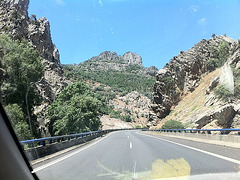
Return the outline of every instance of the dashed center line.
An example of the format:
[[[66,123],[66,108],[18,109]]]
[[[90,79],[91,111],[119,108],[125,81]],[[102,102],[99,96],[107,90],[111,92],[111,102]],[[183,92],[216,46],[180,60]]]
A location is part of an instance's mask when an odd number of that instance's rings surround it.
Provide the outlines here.
[[[129,139],[129,136],[126,137]]]
[[[129,148],[132,149],[132,142],[129,143]]]

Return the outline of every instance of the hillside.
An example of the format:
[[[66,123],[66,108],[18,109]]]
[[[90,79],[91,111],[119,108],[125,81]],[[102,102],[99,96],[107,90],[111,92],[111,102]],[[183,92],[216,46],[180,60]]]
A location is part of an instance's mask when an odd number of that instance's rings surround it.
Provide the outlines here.
[[[240,124],[239,117],[239,47],[239,43],[228,37],[224,36],[218,36],[207,40],[203,40],[191,49],[185,52],[181,52],[178,56],[174,57],[172,61],[159,71],[156,77],[156,81],[154,87],[154,95],[152,109],[154,112],[151,118],[152,128],[160,128],[167,120],[174,120],[181,121],[188,128],[238,128]]]
[[[146,126],[149,112],[150,99],[152,98],[152,90],[154,82],[154,77],[158,70],[157,68],[153,66],[149,68],[143,67],[142,62],[141,56],[135,53],[128,52],[121,56],[114,52],[105,51],[98,56],[96,56],[84,62],[77,65],[63,65],[65,76],[71,81],[83,81],[88,83],[92,88],[94,92],[102,96],[110,110],[105,112],[105,113],[110,115],[110,117],[121,119],[125,121],[131,122],[135,127],[137,125],[142,126]],[[145,102],[139,105],[137,101]],[[143,111],[142,109],[146,109]]]
[[[34,125],[33,129],[35,136],[48,136],[49,134],[47,124],[48,126],[49,121],[46,117],[46,110],[49,105],[53,103],[56,98],[57,94],[61,92],[65,88],[69,82],[64,78],[63,74],[63,70],[60,63],[60,55],[58,50],[55,45],[52,41],[50,29],[50,24],[48,20],[44,17],[38,18],[37,20],[36,15],[31,15],[29,16],[28,12],[29,0],[20,1],[16,1],[2,0],[0,3],[0,34],[4,37],[8,36],[12,41],[8,44],[15,44],[20,47],[23,41],[31,52],[32,48],[38,52],[40,56],[41,62],[43,66],[43,75],[36,83],[32,83],[31,87],[37,98],[30,97],[30,101],[34,101],[34,107],[31,107],[30,112],[29,112]],[[8,85],[7,88],[10,89],[17,85],[9,85],[8,78],[9,76],[6,72],[4,77],[1,81],[0,85]],[[1,58],[7,57],[7,53],[3,52],[4,49],[6,49],[6,44],[1,43]],[[1,69],[6,70],[9,66],[4,67],[2,60],[0,66]],[[3,105],[7,105],[8,103],[2,101]],[[14,99],[10,104],[15,103]],[[23,109],[26,109],[23,104]],[[15,53],[13,48],[13,54]],[[39,99],[40,103],[37,99]]]
[[[96,82],[118,89],[119,92],[126,92],[137,91],[151,97],[152,91],[152,87],[154,82],[154,78],[158,70],[156,67],[152,66],[148,68],[142,66],[142,60],[141,56],[135,53],[129,52],[125,53],[123,56],[119,56],[114,52],[105,51],[98,56],[96,56],[84,62],[77,65],[63,65],[65,75],[69,80],[74,81],[87,81]]]

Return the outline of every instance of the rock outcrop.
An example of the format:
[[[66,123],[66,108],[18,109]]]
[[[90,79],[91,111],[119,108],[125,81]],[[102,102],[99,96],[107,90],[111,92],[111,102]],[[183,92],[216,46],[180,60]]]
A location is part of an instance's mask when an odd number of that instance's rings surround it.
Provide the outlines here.
[[[47,132],[46,126],[47,122],[44,116],[47,106],[53,102],[56,98],[56,94],[60,92],[66,86],[68,82],[64,79],[63,75],[63,71],[60,62],[60,58],[58,50],[52,41],[50,29],[50,24],[48,20],[44,17],[37,19],[35,15],[30,16],[29,18],[28,13],[29,0],[2,0],[0,3],[0,33],[7,33],[15,39],[27,39],[31,43],[33,47],[39,51],[42,57],[42,62],[45,66],[44,76],[42,78],[36,85],[38,90],[43,98],[44,103],[40,106],[35,108],[35,113],[37,116],[38,121],[40,125],[41,132]],[[41,135],[46,135],[45,133]]]
[[[211,55],[211,52],[215,46],[216,48],[222,41],[226,41],[231,47],[234,43],[234,40],[228,37],[224,36],[219,36],[206,40],[204,39],[197,44],[186,52],[181,51],[179,55],[174,57],[171,62],[166,64],[166,66],[159,71],[156,76],[156,81],[154,85],[153,94],[153,101],[152,108],[158,119],[161,119],[167,116],[170,112],[172,107],[176,105],[181,99],[183,97],[189,93],[194,91],[196,87],[198,87],[200,81],[204,74],[208,72],[207,67],[206,69],[206,64],[209,59]]]
[[[128,52],[123,55],[123,59],[127,64],[136,65],[142,65],[142,57],[136,53]]]
[[[240,61],[240,44],[229,37],[223,36],[218,36],[209,40],[203,40],[188,51],[182,52],[171,60],[164,68],[159,71],[156,77],[156,81],[154,87],[153,104],[151,105],[153,112],[150,118],[153,126],[156,125],[156,128],[160,128],[163,123],[170,119],[180,121],[188,128],[239,128],[240,123],[239,116],[240,118],[239,94],[238,85],[240,81],[236,72],[240,73],[239,67],[238,65]],[[223,41],[227,42],[228,47],[228,56],[227,60],[223,66],[211,72],[207,68],[207,63],[211,55],[213,48],[217,47]],[[221,84],[229,93],[226,99],[222,99],[214,92]],[[232,71],[236,71],[234,77],[232,72]]]
[[[107,70],[123,71],[127,71],[133,73],[144,75],[152,76],[154,77],[158,71],[158,69],[154,66],[148,67],[150,68],[144,67],[143,68],[142,61],[142,57],[136,53],[128,52],[126,52],[123,56],[119,55],[118,56],[116,52],[105,51],[98,56],[93,57],[90,59],[84,62],[79,64],[78,66],[85,68],[83,69],[88,69],[94,71],[98,70],[102,70],[109,71]]]

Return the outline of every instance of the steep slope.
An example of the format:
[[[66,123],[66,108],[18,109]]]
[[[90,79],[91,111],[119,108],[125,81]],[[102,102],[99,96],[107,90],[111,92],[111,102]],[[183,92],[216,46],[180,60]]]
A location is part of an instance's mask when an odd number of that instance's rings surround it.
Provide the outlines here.
[[[207,41],[203,40],[191,49],[185,52],[183,52],[175,58],[161,70],[157,73],[154,89],[154,97],[152,107],[153,110],[156,114],[154,124],[157,126],[154,128],[160,128],[164,122],[171,119],[183,122],[186,127],[195,128],[222,128],[239,127],[239,79],[239,43],[225,36],[218,36]],[[213,60],[219,63],[221,55],[219,58],[213,59],[213,55],[215,50],[224,43],[220,43],[226,41],[224,54],[226,55],[226,62],[221,68],[217,68],[216,70],[209,68]],[[230,93],[229,83],[226,77],[231,77],[231,70],[233,71],[235,87],[235,91],[234,95]],[[166,92],[166,85],[171,90]]]
[[[44,75],[40,81],[36,85],[36,86],[42,97],[44,103],[40,106],[35,108],[35,114],[39,123],[39,129],[44,137],[47,133],[47,127],[46,129],[47,120],[44,116],[46,107],[54,101],[57,93],[58,93],[67,85],[67,81],[63,78],[63,72],[62,68],[60,64],[60,59],[58,50],[52,41],[49,21],[44,17],[37,19],[35,15],[28,17],[28,12],[29,0],[2,0],[0,3],[0,34],[7,33],[15,39],[19,39],[20,40],[25,39],[29,41],[35,49],[39,50],[42,57],[42,62],[44,65]]]

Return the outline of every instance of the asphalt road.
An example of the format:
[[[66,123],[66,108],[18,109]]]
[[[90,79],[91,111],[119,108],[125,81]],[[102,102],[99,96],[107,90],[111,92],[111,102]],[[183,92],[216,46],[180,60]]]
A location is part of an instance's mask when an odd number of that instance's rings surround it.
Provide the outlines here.
[[[40,179],[58,179],[56,180],[65,179],[73,180],[76,179],[81,179],[85,180],[90,179],[153,179],[159,178],[178,177],[180,179],[188,179],[189,175],[191,179],[240,179],[240,150],[226,147],[197,142],[190,141],[179,139],[148,134],[144,134],[140,131],[131,131],[120,131],[111,133],[96,141],[58,158],[33,166],[34,170]]]

